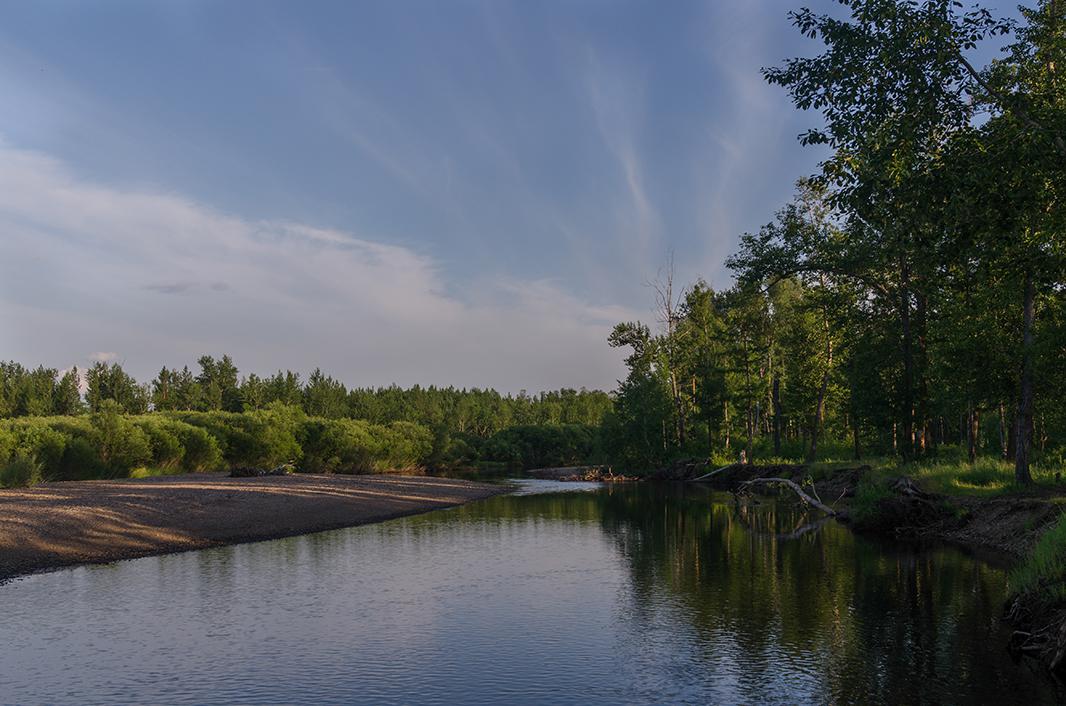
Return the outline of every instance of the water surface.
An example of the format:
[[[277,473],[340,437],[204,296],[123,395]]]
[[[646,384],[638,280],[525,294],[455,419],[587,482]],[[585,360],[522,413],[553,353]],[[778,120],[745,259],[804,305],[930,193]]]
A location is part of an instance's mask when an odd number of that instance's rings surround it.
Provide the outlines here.
[[[814,524],[788,504],[767,503],[741,509],[701,488],[645,485],[605,487],[536,481],[519,493],[391,522],[299,537],[41,574],[1,586],[0,702],[30,703],[511,703],[1055,703],[1056,692],[1030,665],[1014,665],[1005,652],[1006,632],[998,619],[1005,594],[1005,572],[949,548],[919,550],[857,537],[835,523]]]

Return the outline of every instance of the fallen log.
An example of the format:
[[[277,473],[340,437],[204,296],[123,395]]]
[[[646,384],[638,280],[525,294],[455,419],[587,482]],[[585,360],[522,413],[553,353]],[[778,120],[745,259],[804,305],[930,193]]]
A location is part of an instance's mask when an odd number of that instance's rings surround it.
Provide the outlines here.
[[[807,494],[798,484],[791,480],[782,478],[757,478],[741,483],[741,488],[746,488],[751,485],[756,484],[780,484],[788,487],[806,504],[814,507],[832,517],[837,516],[837,512],[823,503]]]
[[[689,483],[690,482],[698,482],[703,481],[712,477],[724,471],[734,467],[737,464],[729,464],[727,465],[712,471],[704,474],[698,477],[690,479]]]
[[[233,478],[261,477],[287,475],[293,470],[293,463],[284,463],[272,469],[264,469],[246,466],[231,468],[230,477]]]

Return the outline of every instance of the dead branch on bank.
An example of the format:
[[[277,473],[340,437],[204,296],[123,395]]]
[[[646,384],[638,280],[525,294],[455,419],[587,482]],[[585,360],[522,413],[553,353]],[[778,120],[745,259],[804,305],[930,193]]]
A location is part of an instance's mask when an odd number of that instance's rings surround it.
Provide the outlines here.
[[[791,480],[782,478],[757,478],[741,483],[740,488],[746,489],[750,486],[756,484],[777,484],[786,486],[792,490],[806,505],[812,506],[832,517],[837,516],[837,512],[828,506],[806,493],[798,484]]]

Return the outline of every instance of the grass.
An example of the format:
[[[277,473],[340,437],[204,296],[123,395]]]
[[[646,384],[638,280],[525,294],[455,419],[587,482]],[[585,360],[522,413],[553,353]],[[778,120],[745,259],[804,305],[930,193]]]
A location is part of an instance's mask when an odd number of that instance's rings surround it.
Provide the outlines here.
[[[880,501],[892,495],[883,479],[866,477],[862,480],[856,488],[854,497],[851,504],[851,511],[853,519],[860,524],[870,524],[875,523],[880,514]]]
[[[153,477],[157,477],[187,473],[187,471],[177,467],[169,467],[165,468],[153,467],[152,468],[142,466],[132,469],[129,473],[129,478],[133,479],[137,479]]]
[[[928,492],[950,496],[991,497],[1006,495],[1027,490],[1014,482],[1014,462],[990,457],[979,457],[973,465],[959,455],[949,450],[935,459],[911,462],[906,462],[894,457],[881,457],[865,459],[861,461],[821,461],[810,466],[810,473],[816,480],[828,478],[837,470],[863,465],[870,465],[870,470],[866,475],[867,479],[882,481],[892,477],[905,476],[912,479]],[[1063,487],[1062,478],[1065,469],[1058,465],[1042,464],[1032,466],[1031,471],[1036,487]]]
[[[928,491],[945,495],[987,497],[1005,495],[1026,490],[1014,482],[1014,464],[1000,459],[978,458],[973,465],[966,462],[944,462],[899,464],[897,472],[911,477]],[[1058,473],[1047,468],[1033,467],[1031,471],[1035,485],[1047,487],[1059,485]]]
[[[1066,602],[1066,514],[1062,514],[1055,526],[1042,536],[1025,562],[1015,569],[1011,576],[1011,583],[1016,594],[1035,594],[1053,603]]]

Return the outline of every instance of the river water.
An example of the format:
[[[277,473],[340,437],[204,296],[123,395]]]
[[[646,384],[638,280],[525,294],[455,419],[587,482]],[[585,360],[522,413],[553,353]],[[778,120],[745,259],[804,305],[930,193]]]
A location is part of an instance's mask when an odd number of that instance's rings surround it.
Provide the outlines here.
[[[328,703],[405,704],[828,703],[1053,703],[1059,695],[1031,665],[1012,663],[1005,651],[1007,633],[998,620],[1006,590],[1006,572],[950,548],[915,549],[857,537],[833,522],[810,526],[791,504],[769,502],[741,509],[702,488],[681,486],[527,483],[519,493],[395,521],[293,538],[66,570],[24,578],[0,587],[0,703]]]

